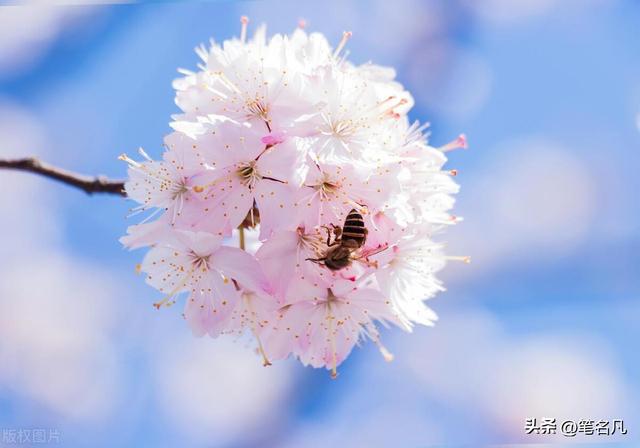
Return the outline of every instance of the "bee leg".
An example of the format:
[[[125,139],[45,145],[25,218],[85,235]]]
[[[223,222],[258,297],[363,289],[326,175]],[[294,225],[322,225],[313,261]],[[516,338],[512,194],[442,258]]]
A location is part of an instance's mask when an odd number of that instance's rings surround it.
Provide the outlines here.
[[[331,243],[331,238],[332,230],[327,226],[320,226],[327,231],[327,241],[326,243],[329,247],[333,245],[333,243]],[[334,242],[335,244],[335,241]]]
[[[335,245],[339,243],[342,229],[340,227],[336,226],[333,224],[330,225],[334,228],[332,229],[331,229],[327,226],[320,226],[323,228],[327,231],[327,246],[330,247]],[[335,236],[333,242],[331,242],[331,238],[332,232]]]
[[[318,264],[323,264],[326,259],[326,257],[322,257],[324,258],[319,258],[315,259],[311,258],[306,258],[305,261],[311,261]]]
[[[333,232],[335,235],[335,240],[337,240],[341,238],[342,232],[342,228],[333,224],[331,224],[333,228]]]

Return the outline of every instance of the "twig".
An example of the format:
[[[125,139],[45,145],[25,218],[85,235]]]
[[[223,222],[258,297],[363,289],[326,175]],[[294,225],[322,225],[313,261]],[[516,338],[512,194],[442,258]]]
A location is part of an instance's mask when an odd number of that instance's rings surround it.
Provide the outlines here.
[[[61,169],[42,162],[36,158],[31,157],[11,160],[0,159],[0,168],[12,169],[35,173],[56,180],[83,190],[88,194],[100,193],[113,194],[122,196],[126,196],[124,189],[124,181],[109,179],[103,176],[86,176]]]

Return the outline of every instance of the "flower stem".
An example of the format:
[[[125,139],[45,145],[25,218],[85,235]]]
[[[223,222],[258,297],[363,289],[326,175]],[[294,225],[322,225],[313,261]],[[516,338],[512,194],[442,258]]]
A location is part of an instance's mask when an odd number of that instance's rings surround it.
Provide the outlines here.
[[[239,245],[240,249],[245,250],[245,235],[243,226],[238,228],[239,232]]]

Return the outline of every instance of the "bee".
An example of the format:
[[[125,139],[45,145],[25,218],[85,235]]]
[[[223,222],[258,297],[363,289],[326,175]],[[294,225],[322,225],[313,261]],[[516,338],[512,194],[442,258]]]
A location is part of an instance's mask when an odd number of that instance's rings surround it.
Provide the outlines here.
[[[333,226],[333,232],[327,226],[327,250],[322,258],[308,258],[307,260],[315,263],[322,264],[332,271],[338,271],[351,265],[352,261],[364,258],[367,264],[374,264],[366,260],[365,256],[353,256],[353,254],[364,246],[368,232],[361,214],[357,210],[352,209],[347,216],[342,227]],[[336,237],[331,242],[332,233]]]

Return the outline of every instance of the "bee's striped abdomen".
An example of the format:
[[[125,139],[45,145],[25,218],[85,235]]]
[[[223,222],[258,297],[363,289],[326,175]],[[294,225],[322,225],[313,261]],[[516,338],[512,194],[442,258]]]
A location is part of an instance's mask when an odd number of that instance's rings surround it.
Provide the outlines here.
[[[357,247],[360,247],[364,245],[366,239],[367,231],[362,215],[354,209],[352,209],[347,216],[344,223],[342,231],[342,241],[351,240],[357,242]]]

